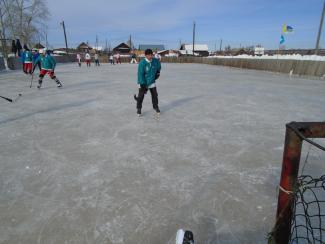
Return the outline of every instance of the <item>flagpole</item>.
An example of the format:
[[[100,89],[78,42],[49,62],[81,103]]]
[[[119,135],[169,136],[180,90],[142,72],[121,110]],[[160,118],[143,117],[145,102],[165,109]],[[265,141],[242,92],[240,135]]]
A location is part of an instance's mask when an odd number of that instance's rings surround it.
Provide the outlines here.
[[[279,59],[280,47],[280,43],[278,47],[277,58],[277,66],[278,74],[280,72],[279,69]]]
[[[322,14],[321,16],[319,29],[316,43],[315,54],[316,55],[318,54],[320,39],[322,31],[323,22],[325,13],[325,0],[324,3]]]

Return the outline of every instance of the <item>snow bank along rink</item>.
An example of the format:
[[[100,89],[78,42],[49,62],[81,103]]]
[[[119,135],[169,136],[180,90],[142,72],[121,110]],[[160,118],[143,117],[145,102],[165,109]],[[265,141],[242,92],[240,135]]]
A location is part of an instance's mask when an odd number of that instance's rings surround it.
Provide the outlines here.
[[[13,97],[22,92],[22,97],[14,104],[0,99],[0,243],[159,243],[173,243],[178,228],[192,229],[197,243],[266,243],[266,235],[272,229],[275,219],[277,199],[276,189],[279,182],[286,123],[292,121],[325,121],[325,81],[297,78],[265,72],[199,64],[162,64],[161,78],[157,81],[161,112],[160,120],[155,119],[149,92],[145,98],[142,118],[137,118],[133,94],[137,92],[137,65],[126,64],[111,66],[103,63],[100,67],[87,68],[84,64],[80,69],[76,64],[57,65],[56,75],[64,84],[64,89],[57,89],[55,82],[47,77],[43,80],[43,87],[40,91],[36,89],[37,76],[35,75],[33,89],[29,88],[30,78],[19,71],[0,73],[0,95]],[[319,173],[324,172],[324,164],[319,163],[315,164],[310,165],[311,170]]]
[[[255,56],[245,54],[234,56],[218,56],[220,55],[210,56],[206,58],[234,58],[253,59],[271,59],[290,60],[301,60],[320,61],[325,61],[325,56],[313,55],[303,55],[299,54],[283,55],[267,55]]]

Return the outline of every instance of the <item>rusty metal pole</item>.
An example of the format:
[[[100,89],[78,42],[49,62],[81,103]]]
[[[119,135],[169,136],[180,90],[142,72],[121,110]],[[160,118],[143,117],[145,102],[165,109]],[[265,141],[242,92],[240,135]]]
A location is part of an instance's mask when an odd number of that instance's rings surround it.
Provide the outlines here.
[[[292,209],[294,202],[294,194],[291,194],[297,185],[297,180],[298,176],[303,138],[301,136],[312,138],[325,138],[325,122],[310,122],[300,123],[292,122],[286,125],[286,129],[285,144],[284,148],[282,169],[279,189],[278,204],[276,219],[276,226],[273,234],[272,243],[281,244],[285,244],[289,243],[291,229],[291,225],[293,214]],[[298,135],[298,133],[302,134]]]
[[[280,244],[285,244],[289,243],[290,231],[291,231],[292,211],[292,207],[294,199],[293,195],[288,192],[292,192],[296,184],[299,168],[302,144],[302,141],[297,135],[294,131],[287,127],[286,131],[284,151],[283,156],[283,160],[281,177],[280,182],[278,202],[277,217],[276,217],[278,226],[274,237],[275,243]]]

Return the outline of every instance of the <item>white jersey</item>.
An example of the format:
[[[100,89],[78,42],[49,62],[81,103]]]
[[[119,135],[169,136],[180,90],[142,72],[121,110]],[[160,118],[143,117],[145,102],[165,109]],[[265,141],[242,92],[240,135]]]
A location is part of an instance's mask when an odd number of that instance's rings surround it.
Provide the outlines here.
[[[92,59],[91,58],[90,54],[88,53],[85,54],[85,59],[88,60]]]
[[[159,60],[160,62],[161,58],[161,55],[157,53],[155,54],[155,58]]]

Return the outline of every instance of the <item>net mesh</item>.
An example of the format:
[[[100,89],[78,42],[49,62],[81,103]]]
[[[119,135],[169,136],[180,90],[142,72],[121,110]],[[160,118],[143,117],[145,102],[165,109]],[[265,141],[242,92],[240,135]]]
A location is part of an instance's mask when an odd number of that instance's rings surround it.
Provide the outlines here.
[[[325,243],[325,175],[321,176],[322,177],[316,179],[309,176],[304,175],[299,177],[297,187],[294,193],[295,199],[293,209],[293,214],[294,214],[291,227],[291,238],[290,236],[291,243]]]

